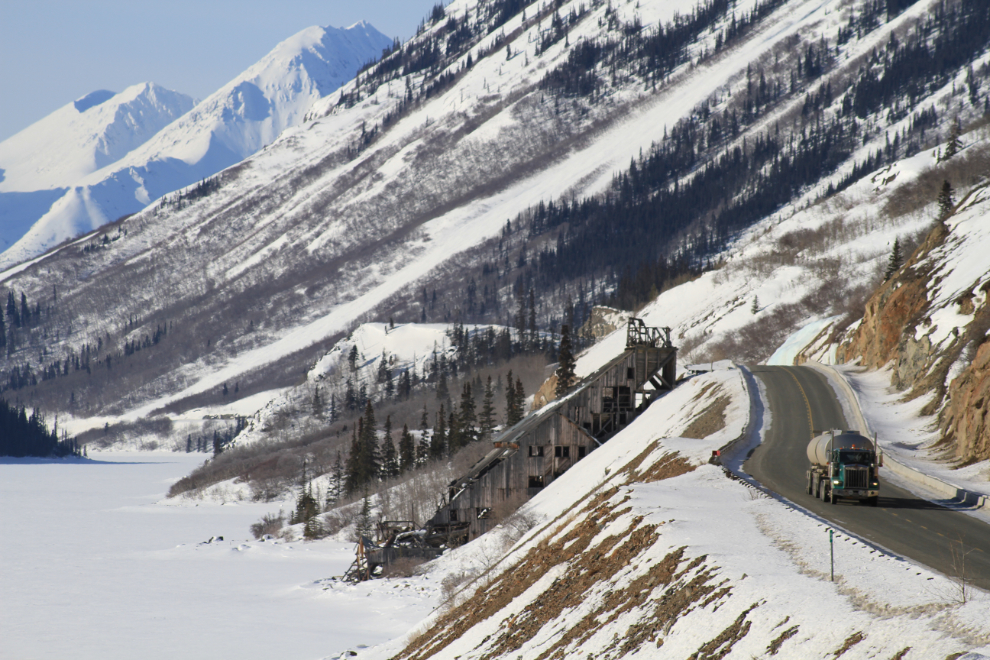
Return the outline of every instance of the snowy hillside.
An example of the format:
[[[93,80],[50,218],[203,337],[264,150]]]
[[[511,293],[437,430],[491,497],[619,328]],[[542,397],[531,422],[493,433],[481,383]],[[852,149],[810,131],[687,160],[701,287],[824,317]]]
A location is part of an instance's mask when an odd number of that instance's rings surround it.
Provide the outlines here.
[[[311,27],[280,43],[264,58],[221,88],[147,143],[138,130],[134,136],[110,136],[106,155],[101,150],[94,166],[87,169],[67,163],[48,177],[67,190],[53,204],[36,217],[36,223],[19,243],[0,256],[0,267],[12,265],[79,233],[89,231],[129,213],[138,211],[157,198],[207,177],[238,162],[272,142],[286,128],[297,125],[314,101],[327,95],[352,78],[360,66],[378,56],[392,41],[363,21],[348,28]],[[10,151],[30,148],[41,159],[59,160],[62,152],[57,148],[57,134],[45,132],[55,144],[27,140],[36,134],[32,132],[21,141],[20,135],[46,127],[40,122],[7,142],[17,140]],[[57,122],[74,108],[71,104],[51,117]],[[181,112],[170,117],[170,121],[191,108],[188,103]],[[23,185],[18,178],[9,185]],[[27,167],[38,169],[32,162]]]
[[[123,157],[194,106],[194,99],[151,83],[141,83],[116,94],[105,90],[96,91],[70,103],[0,143],[0,253],[15,243],[55,200],[66,193],[67,189],[86,176]]]
[[[571,657],[720,658],[939,658],[946,657],[987,658],[990,650],[986,595],[981,592],[962,604],[957,586],[949,579],[840,532],[835,534],[835,582],[830,579],[828,526],[812,515],[772,498],[706,462],[710,451],[741,437],[740,459],[747,450],[749,399],[742,375],[735,368],[695,377],[653,405],[632,424],[537,495],[508,523],[433,562],[425,575],[458,587],[445,590],[449,600],[400,639],[358,654],[358,658],[567,658]],[[702,440],[679,437],[692,421],[712,410],[719,399],[725,400],[722,428]]]
[[[705,12],[690,2],[563,3],[558,7],[487,0],[456,0],[418,35],[310,109],[308,122],[286,130],[267,148],[226,171],[210,186],[191,187],[113,227],[0,275],[7,287],[40,311],[27,328],[18,328],[1,366],[11,390],[55,412],[74,430],[230,405],[223,388],[239,384],[239,398],[293,387],[324,353],[361,323],[455,322],[512,325],[528,292],[536,299],[535,322],[544,332],[559,327],[572,299],[575,313],[616,296],[629,309],[664,291],[644,312],[650,325],[670,325],[685,358],[765,359],[802,322],[831,318],[873,285],[895,237],[912,238],[932,220],[926,208],[892,215],[886,202],[908,174],[893,178],[889,167],[926,168],[956,115],[967,127],[984,113],[989,39],[947,37],[984,26],[975,0],[959,0],[967,14],[934,12],[935,0],[922,0],[889,17],[872,3],[790,0],[715,3]],[[967,47],[950,70],[897,69],[910,50],[950,48]],[[923,95],[877,93],[875,81],[887,73]],[[618,353],[606,339],[596,365]],[[138,184],[123,172],[125,187]]]

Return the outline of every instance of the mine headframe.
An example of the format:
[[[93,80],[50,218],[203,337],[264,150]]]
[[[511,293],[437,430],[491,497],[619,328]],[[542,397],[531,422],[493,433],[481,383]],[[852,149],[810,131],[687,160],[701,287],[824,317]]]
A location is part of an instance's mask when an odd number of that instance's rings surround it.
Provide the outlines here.
[[[665,348],[669,349],[673,348],[670,337],[671,327],[653,327],[647,326],[643,320],[639,318],[632,317],[628,319],[627,332],[627,337],[626,348],[632,348],[646,346],[654,348]]]

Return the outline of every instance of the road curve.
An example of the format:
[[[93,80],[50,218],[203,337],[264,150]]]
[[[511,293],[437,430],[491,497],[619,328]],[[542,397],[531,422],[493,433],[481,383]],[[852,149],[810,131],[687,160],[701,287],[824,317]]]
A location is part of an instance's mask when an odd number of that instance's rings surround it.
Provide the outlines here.
[[[879,546],[933,568],[951,577],[960,575],[958,556],[960,547],[966,552],[965,575],[967,582],[990,591],[990,526],[975,518],[919,498],[885,481],[885,469],[881,467],[881,493],[878,508],[844,500],[833,506],[806,493],[807,445],[812,436],[833,428],[850,429],[836,394],[823,375],[808,367],[776,367],[759,365],[749,368],[765,385],[771,419],[764,440],[743,465],[743,469],[769,489],[843,528]]]

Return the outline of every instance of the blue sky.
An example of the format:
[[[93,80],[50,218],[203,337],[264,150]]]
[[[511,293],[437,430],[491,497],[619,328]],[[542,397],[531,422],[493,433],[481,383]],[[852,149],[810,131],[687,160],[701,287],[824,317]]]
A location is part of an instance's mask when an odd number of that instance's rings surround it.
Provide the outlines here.
[[[151,81],[201,100],[269,52],[280,41],[311,25],[344,27],[365,19],[388,36],[408,39],[437,0],[163,0],[0,0],[0,142],[69,102],[99,88],[118,92],[135,83]]]

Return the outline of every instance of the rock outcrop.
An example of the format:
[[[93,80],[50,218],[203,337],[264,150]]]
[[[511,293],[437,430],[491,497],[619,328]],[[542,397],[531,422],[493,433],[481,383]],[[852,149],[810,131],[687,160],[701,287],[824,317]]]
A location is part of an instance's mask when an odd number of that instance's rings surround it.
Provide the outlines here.
[[[610,334],[627,323],[632,313],[625,311],[604,306],[594,306],[588,319],[576,332],[580,338],[597,341]]]
[[[990,197],[985,186],[973,190],[946,221],[937,223],[905,265],[875,292],[866,305],[864,317],[835,352],[840,363],[858,360],[869,369],[892,366],[891,385],[905,392],[905,398],[931,397],[921,412],[937,416],[941,435],[939,444],[964,465],[990,458],[990,427],[987,423],[987,407],[990,403],[990,344],[987,333],[990,328],[990,257],[982,246],[989,232],[986,228],[990,212]]]

